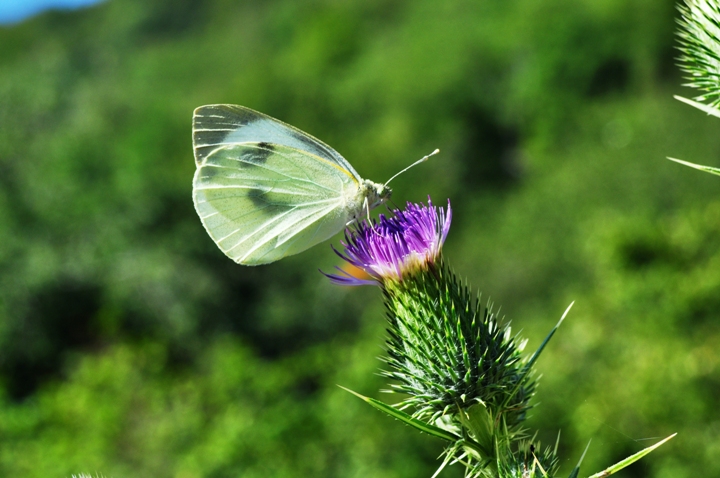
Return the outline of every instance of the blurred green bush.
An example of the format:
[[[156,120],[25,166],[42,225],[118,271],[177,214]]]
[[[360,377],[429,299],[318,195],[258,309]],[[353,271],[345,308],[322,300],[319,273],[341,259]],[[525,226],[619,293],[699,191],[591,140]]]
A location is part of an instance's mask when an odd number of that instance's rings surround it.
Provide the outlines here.
[[[113,1],[73,13],[50,12],[19,25],[0,29],[0,378],[0,475],[42,477],[97,471],[113,477],[348,476],[400,477],[431,476],[441,445],[389,421],[334,386],[337,382],[369,395],[383,385],[376,376],[384,321],[376,289],[348,290],[328,285],[316,271],[339,264],[327,245],[265,267],[240,267],[225,258],[205,233],[192,208],[190,118],[194,107],[219,102],[243,104],[284,120],[328,142],[349,159],[363,176],[380,182],[438,146],[443,153],[394,181],[395,202],[451,199],[456,214],[445,250],[449,260],[537,344],[572,299],[577,304],[538,366],[545,374],[531,423],[547,443],[563,428],[562,453],[568,473],[589,439],[595,437],[583,469],[592,473],[649,444],[646,440],[679,431],[678,439],[625,472],[625,476],[685,477],[717,475],[719,373],[717,368],[720,237],[716,179],[663,160],[668,155],[712,161],[720,149],[717,123],[671,99],[681,81],[673,60],[674,3],[666,0],[368,1]]]

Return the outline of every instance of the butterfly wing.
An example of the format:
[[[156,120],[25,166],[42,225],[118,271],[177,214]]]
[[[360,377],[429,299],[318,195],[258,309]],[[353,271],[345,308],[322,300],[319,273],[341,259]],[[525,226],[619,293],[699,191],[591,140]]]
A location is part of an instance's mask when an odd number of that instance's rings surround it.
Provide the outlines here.
[[[345,169],[335,161],[282,143],[256,142],[237,143],[220,141],[209,151],[203,154],[193,182],[193,196],[196,209],[208,233],[224,253],[240,264],[255,265],[269,263],[299,252],[327,239],[342,229],[348,220],[348,198],[356,198],[359,192],[360,184],[351,170]],[[263,130],[273,131],[269,125]],[[273,139],[266,135],[263,139]]]
[[[239,105],[219,104],[198,107],[193,114],[193,143],[197,167],[201,165],[205,157],[212,153],[217,148],[229,145],[245,143],[265,143],[286,146],[310,153],[337,165],[342,169],[348,172],[361,184],[362,180],[350,163],[332,148],[316,138],[292,126],[257,111]]]

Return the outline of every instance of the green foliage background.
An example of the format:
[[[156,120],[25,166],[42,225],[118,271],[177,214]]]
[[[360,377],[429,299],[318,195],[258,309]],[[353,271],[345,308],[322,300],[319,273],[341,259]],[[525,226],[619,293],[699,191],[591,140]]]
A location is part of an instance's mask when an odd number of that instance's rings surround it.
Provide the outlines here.
[[[430,477],[443,444],[384,417],[334,385],[340,384],[376,398],[384,383],[377,375],[385,325],[379,292],[373,288],[345,289],[330,285],[317,271],[340,264],[327,244],[263,268],[240,267],[225,258],[206,235],[192,208],[190,114],[197,105],[222,102],[246,105],[293,124],[335,146],[365,178],[381,181],[438,146],[443,153],[394,181],[394,202],[452,199],[454,222],[444,251],[449,262],[503,312],[535,348],[572,299],[577,304],[537,365],[543,374],[530,424],[548,444],[562,428],[560,455],[567,474],[592,438],[583,471],[593,473],[675,431],[678,437],[653,455],[622,472],[623,476],[686,477],[720,475],[720,367],[720,184],[715,178],[664,160],[669,155],[717,167],[720,144],[717,122],[672,99],[682,81],[674,62],[675,5],[670,0],[350,0],[178,1],[112,0],[96,7],[70,13],[51,12],[0,32],[0,475],[33,478],[99,472],[110,477]],[[448,469],[443,476],[460,476],[460,469]]]

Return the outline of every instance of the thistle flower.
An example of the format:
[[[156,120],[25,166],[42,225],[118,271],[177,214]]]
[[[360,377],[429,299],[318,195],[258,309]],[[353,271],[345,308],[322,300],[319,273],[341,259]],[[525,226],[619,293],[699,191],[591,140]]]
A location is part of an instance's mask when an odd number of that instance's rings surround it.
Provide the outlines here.
[[[492,456],[512,439],[522,434],[519,425],[524,419],[534,388],[534,382],[520,355],[524,342],[518,343],[508,327],[501,327],[490,309],[484,308],[444,263],[441,252],[450,227],[452,213],[449,202],[447,209],[435,207],[429,198],[427,205],[409,203],[404,211],[394,210],[392,216],[381,215],[379,221],[362,223],[346,231],[342,252],[335,252],[351,265],[367,273],[371,280],[357,278],[339,268],[340,275],[327,275],[335,283],[343,285],[379,284],[383,290],[388,322],[387,356],[383,359],[389,368],[381,373],[392,380],[391,390],[405,394],[406,398],[396,406],[398,410],[412,410],[412,418],[429,424],[442,423],[443,427],[476,442],[474,453],[476,458]],[[466,452],[462,446],[447,454],[454,457]],[[493,432],[497,425],[504,430],[502,437]]]
[[[379,221],[360,223],[346,231],[342,252],[334,251],[348,263],[373,279],[360,279],[339,268],[340,275],[325,274],[335,283],[342,285],[379,284],[382,290],[388,319],[387,355],[383,359],[388,368],[380,373],[393,381],[390,392],[401,392],[405,398],[394,406],[352,392],[374,407],[418,430],[448,441],[439,471],[448,464],[459,463],[465,465],[465,478],[551,478],[558,470],[557,448],[540,450],[522,427],[535,390],[534,363],[560,324],[555,327],[532,356],[525,358],[520,355],[526,343],[512,334],[509,326],[500,324],[490,307],[485,308],[444,262],[441,251],[450,227],[451,211],[449,201],[447,211],[433,206],[429,198],[427,205],[409,203],[404,211],[395,210],[390,218],[381,214]],[[628,465],[629,459],[613,466],[613,472]],[[579,464],[569,476],[578,477]],[[640,453],[647,454],[655,448],[650,447]]]
[[[428,197],[428,206],[408,203],[405,211],[395,210],[393,216],[380,215],[379,221],[368,222],[364,221],[359,223],[353,228],[346,230],[345,239],[342,243],[345,253],[334,251],[345,261],[367,273],[373,280],[360,279],[339,268],[340,275],[325,274],[335,283],[342,285],[373,285],[390,281],[397,282],[402,281],[403,277],[424,270],[438,262],[442,247],[450,227],[452,212],[448,201],[447,213],[441,208],[434,207]]]

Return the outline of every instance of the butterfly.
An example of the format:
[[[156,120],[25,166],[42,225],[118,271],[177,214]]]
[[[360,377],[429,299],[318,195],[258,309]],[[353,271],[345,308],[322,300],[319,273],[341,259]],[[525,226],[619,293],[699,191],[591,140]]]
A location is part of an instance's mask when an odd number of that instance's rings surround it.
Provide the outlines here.
[[[193,197],[195,208],[207,232],[222,251],[237,263],[245,265],[267,264],[303,251],[333,236],[347,225],[389,199],[392,191],[387,185],[362,179],[348,161],[328,145],[290,125],[259,112],[239,105],[219,104],[198,107],[193,114],[193,149],[197,168],[193,180]]]

